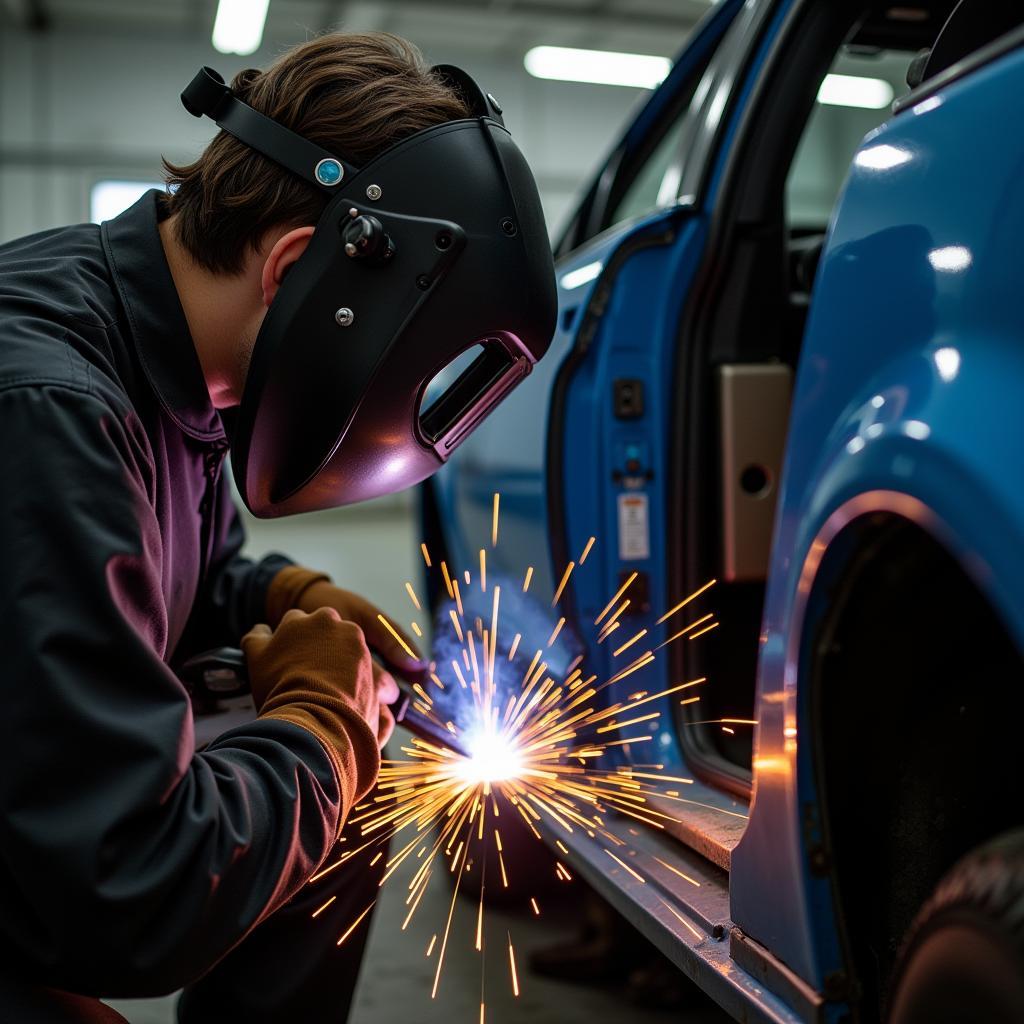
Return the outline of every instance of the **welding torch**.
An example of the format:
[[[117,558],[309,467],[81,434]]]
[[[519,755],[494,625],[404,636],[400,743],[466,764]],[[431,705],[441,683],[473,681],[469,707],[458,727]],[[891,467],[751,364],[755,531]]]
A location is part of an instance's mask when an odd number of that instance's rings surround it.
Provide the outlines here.
[[[178,674],[187,687],[197,710],[213,710],[221,702],[245,696],[251,692],[245,656],[239,648],[221,647],[200,653],[186,660],[178,669]],[[415,694],[409,681],[396,676],[395,681],[399,690],[399,699],[388,706],[395,721],[415,736],[431,743],[447,747],[464,756],[466,755],[453,735],[421,715],[407,715]]]

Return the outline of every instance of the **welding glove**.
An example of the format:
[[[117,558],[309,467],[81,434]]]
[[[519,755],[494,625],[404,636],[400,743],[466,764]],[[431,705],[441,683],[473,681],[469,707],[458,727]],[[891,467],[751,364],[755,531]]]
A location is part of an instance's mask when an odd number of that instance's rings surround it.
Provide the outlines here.
[[[276,574],[270,583],[267,596],[267,614],[270,625],[275,626],[288,609],[296,608],[309,613],[325,607],[335,609],[342,619],[353,622],[361,628],[370,649],[392,672],[414,681],[421,679],[427,668],[415,644],[399,626],[393,625],[403,642],[398,641],[379,618],[380,610],[366,599],[334,585],[328,575],[298,566],[287,566]],[[413,652],[412,657],[403,645]]]
[[[394,725],[385,705],[399,698],[395,681],[373,662],[361,629],[352,622],[342,620],[336,610],[326,607],[309,615],[297,609],[286,612],[273,632],[267,625],[258,625],[242,639],[254,701],[260,718],[284,720],[307,730],[318,738],[333,761],[341,790],[345,814],[374,787],[380,766],[380,747]]]

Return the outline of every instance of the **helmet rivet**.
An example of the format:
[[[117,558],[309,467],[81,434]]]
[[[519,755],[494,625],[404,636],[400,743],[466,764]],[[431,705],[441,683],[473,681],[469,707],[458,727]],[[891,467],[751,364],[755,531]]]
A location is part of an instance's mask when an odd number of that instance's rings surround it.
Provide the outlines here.
[[[319,183],[326,186],[336,186],[341,182],[344,175],[344,170],[340,162],[333,158],[326,158],[319,161],[314,168],[314,176]]]
[[[347,307],[341,307],[336,311],[335,316],[336,323],[342,327],[348,327],[354,322],[355,316],[353,310]]]
[[[366,195],[369,200],[374,201],[379,200],[382,195],[382,190],[380,186],[376,184],[370,184],[366,190]]]

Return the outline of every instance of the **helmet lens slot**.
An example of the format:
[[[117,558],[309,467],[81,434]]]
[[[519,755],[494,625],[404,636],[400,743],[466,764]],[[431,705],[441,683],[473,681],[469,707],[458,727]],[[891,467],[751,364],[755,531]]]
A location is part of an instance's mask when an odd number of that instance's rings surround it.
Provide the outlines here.
[[[445,365],[430,381],[424,391],[420,405],[422,409],[427,411],[425,415],[432,413],[437,402],[450,390],[451,386],[484,352],[484,347],[481,343],[467,349]],[[421,427],[424,420],[421,416]]]
[[[461,354],[434,377],[425,391],[423,404],[428,406],[420,413],[420,430],[423,437],[444,459],[473,428],[531,369],[531,362],[516,345],[509,345],[505,339],[487,339]],[[436,393],[436,383],[450,378],[449,369],[460,365],[467,353],[475,356],[450,385],[428,405],[432,390]]]

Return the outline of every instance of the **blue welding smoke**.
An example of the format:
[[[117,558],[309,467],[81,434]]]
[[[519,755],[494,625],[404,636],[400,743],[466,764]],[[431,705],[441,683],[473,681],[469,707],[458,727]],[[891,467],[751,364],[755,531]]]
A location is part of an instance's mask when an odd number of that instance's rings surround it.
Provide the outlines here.
[[[559,619],[558,611],[522,591],[520,582],[506,577],[491,575],[486,593],[475,584],[460,591],[464,613],[461,619],[464,631],[472,630],[478,656],[481,650],[482,629],[491,629],[494,585],[501,587],[494,669],[495,707],[504,709],[511,695],[520,693],[529,667],[537,651],[541,651],[538,663],[546,663],[545,675],[559,681],[564,678],[571,662],[583,652],[583,646],[567,621],[552,646],[546,646]],[[472,680],[463,656],[466,645],[460,641],[450,612],[457,609],[454,601],[445,601],[440,603],[434,626],[432,656],[446,689],[439,693],[432,688],[433,712],[444,721],[452,721],[462,735],[472,733],[477,724],[477,709],[473,693],[461,686],[452,663],[457,663],[468,683]],[[517,633],[521,637],[514,657],[510,662],[508,655]]]

